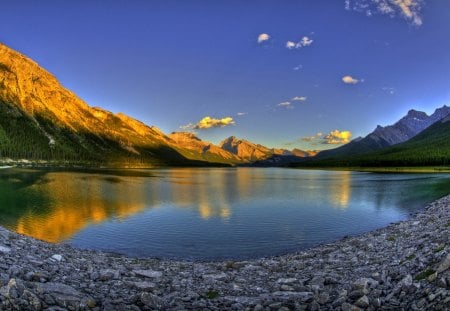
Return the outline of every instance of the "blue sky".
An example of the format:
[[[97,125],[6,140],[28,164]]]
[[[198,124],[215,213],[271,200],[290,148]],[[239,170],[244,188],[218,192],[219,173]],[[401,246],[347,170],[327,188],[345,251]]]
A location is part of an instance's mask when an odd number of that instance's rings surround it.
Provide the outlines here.
[[[0,41],[32,58],[56,76],[61,82],[92,106],[99,106],[114,112],[123,112],[150,125],[155,125],[167,133],[184,129],[195,131],[199,137],[217,143],[231,134],[273,147],[320,149],[335,147],[349,139],[369,134],[378,124],[385,125],[395,122],[411,108],[431,112],[437,107],[450,103],[450,2],[446,0],[334,0],[184,1],[28,1],[17,0],[2,4],[2,17],[0,21]]]

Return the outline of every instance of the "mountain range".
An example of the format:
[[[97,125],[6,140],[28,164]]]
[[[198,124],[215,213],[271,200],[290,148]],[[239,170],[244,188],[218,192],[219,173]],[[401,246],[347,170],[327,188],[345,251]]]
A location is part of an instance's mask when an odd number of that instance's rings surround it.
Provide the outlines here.
[[[447,165],[450,157],[450,124],[449,120],[450,107],[442,106],[429,116],[423,112],[411,110],[395,124],[388,126],[379,126],[365,138],[358,138],[338,148],[319,152],[298,150],[275,149],[231,136],[216,145],[202,140],[190,132],[176,132],[166,135],[156,127],[147,125],[122,113],[115,114],[98,107],[91,107],[73,93],[62,86],[55,77],[32,60],[0,43],[0,161],[4,163],[14,161],[31,161],[43,164],[68,164],[72,165],[136,167],[234,165],[279,166],[290,165],[309,166],[334,165],[338,166],[421,165]]]
[[[201,140],[192,133],[179,132],[166,135],[156,127],[147,125],[122,113],[115,114],[98,107],[91,107],[73,93],[62,86],[54,76],[39,66],[36,62],[0,43],[0,159],[24,159],[47,163],[93,165],[140,167],[167,166],[230,165],[243,164],[266,159],[274,155],[288,155],[296,157],[304,157],[312,154],[299,150],[272,149],[233,137],[226,139],[218,146]]]
[[[445,166],[450,164],[450,107],[444,105],[429,116],[423,112],[410,110],[407,115],[394,124],[386,127],[379,126],[371,133],[363,138],[358,138],[345,145],[338,148],[321,152],[315,157],[310,160],[302,161],[296,166],[364,166],[369,167],[392,166]]]
[[[326,159],[349,156],[354,156],[364,154],[407,141],[415,136],[431,125],[448,115],[450,112],[450,108],[444,105],[443,107],[436,109],[434,113],[429,116],[424,112],[414,110],[410,110],[406,115],[393,125],[387,126],[385,127],[378,125],[375,130],[364,138],[356,138],[347,144],[337,148],[320,152],[316,157],[318,159]]]

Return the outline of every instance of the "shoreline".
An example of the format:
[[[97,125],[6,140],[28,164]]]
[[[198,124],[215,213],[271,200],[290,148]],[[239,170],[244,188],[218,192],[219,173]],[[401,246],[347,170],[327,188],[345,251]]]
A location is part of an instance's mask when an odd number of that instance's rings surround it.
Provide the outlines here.
[[[65,244],[51,244],[14,233],[0,226],[0,310],[66,310],[255,310],[450,310],[450,194],[433,202],[406,220],[361,235],[349,237],[302,251],[274,257],[238,261],[179,261],[175,260],[131,258],[116,254],[77,249]]]

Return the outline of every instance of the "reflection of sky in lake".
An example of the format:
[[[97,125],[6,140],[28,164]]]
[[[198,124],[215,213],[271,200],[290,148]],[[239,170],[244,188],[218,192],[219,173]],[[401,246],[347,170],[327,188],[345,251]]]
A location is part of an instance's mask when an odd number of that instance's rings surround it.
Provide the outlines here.
[[[137,174],[126,172],[111,174],[72,172],[1,172],[0,177],[0,224],[18,232],[51,242],[68,241],[76,246],[116,251],[139,256],[154,256],[187,258],[250,257],[268,255],[299,249],[348,235],[370,230],[407,217],[409,213],[447,192],[450,184],[448,175],[412,174],[380,174],[339,171],[240,168],[236,169],[176,169],[141,171]]]

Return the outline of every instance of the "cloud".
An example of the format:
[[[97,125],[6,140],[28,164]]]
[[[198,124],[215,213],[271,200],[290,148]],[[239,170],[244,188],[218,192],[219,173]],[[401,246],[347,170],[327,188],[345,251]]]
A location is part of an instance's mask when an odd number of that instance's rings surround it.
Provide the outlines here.
[[[349,131],[343,131],[335,130],[323,137],[323,143],[326,144],[345,144],[351,141],[352,133]]]
[[[202,119],[196,124],[194,125],[193,129],[206,129],[216,127],[223,127],[236,124],[235,123],[232,117],[227,117],[220,119],[212,118],[209,116],[207,116]]]
[[[316,143],[319,140],[324,139],[323,137],[323,133],[319,132],[314,135],[310,136],[303,137],[299,139],[302,141],[307,142],[312,142]]]
[[[421,26],[423,22],[421,14],[421,10],[425,3],[425,0],[345,0],[345,10],[351,10],[356,11],[364,13],[368,16],[372,16],[374,14],[378,14],[387,15],[393,18],[397,16],[401,16],[402,17],[412,24],[416,26]]]
[[[313,42],[313,40],[306,36],[304,36],[301,40],[301,41],[296,44],[299,45],[300,45],[300,47],[310,46]]]
[[[307,142],[311,142],[316,139],[316,136],[305,136],[307,137],[302,137],[301,140]]]
[[[300,39],[301,40],[297,42],[291,41],[287,41],[285,46],[289,49],[298,49],[303,47],[310,46],[313,42],[314,40],[306,36],[304,36],[304,37]]]
[[[345,75],[347,76],[342,77],[342,81],[346,84],[356,84],[360,82],[363,82],[349,75]]]
[[[293,101],[306,101],[307,97],[303,96],[296,96],[291,99]]]
[[[297,70],[296,71],[303,69],[303,65],[300,64],[298,65],[294,67],[293,66],[293,70]]]
[[[293,109],[294,107],[291,102],[287,101],[283,102],[282,102],[277,105],[278,107],[282,107],[288,109]]]
[[[237,116],[243,116],[248,114],[245,112],[239,112],[238,111]]]
[[[291,49],[295,48],[296,47],[296,43],[292,41],[287,41],[286,44],[286,48]]]
[[[259,34],[257,39],[258,43],[261,43],[270,39],[270,35],[266,33],[263,33]]]
[[[193,130],[195,125],[191,123],[190,123],[186,125],[183,125],[179,126],[179,128],[185,131],[191,131]]]

